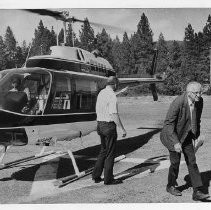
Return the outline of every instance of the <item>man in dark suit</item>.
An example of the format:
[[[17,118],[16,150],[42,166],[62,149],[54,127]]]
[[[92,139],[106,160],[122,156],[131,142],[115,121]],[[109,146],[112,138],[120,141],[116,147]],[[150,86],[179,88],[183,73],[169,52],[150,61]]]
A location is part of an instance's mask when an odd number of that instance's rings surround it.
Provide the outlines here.
[[[193,145],[192,140],[197,139],[200,135],[200,127],[201,117],[203,106],[203,98],[201,97],[202,89],[201,85],[196,82],[191,82],[187,85],[186,92],[179,96],[172,102],[168,111],[164,122],[164,126],[161,132],[160,139],[164,146],[169,150],[170,156],[170,165],[168,177],[168,182],[166,190],[173,195],[177,196],[181,196],[182,194],[179,190],[175,188],[176,184],[176,180],[178,176],[181,156],[182,151],[188,168],[189,174],[193,188],[193,200],[202,200],[207,199],[210,195],[202,193],[202,183],[201,176],[199,172],[198,167],[196,163],[196,159]]]

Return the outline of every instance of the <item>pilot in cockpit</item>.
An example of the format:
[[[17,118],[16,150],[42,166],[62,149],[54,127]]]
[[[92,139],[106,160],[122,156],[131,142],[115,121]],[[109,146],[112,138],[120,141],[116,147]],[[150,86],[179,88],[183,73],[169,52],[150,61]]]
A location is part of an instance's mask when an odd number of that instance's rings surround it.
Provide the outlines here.
[[[5,96],[4,105],[5,108],[10,111],[17,112],[22,112],[23,108],[27,105],[28,99],[26,92],[22,91],[21,90],[21,79],[17,77],[14,77],[11,82],[11,85],[12,87]]]
[[[13,92],[18,91],[22,91],[21,80],[20,78],[16,77],[15,76],[12,80],[11,86],[12,84],[12,89],[8,90]],[[25,92],[27,96],[28,101],[30,101],[30,92],[28,87],[24,87],[23,93],[24,92]]]
[[[21,79],[17,78],[19,77],[14,77],[11,82],[12,89],[8,90],[13,92],[20,91],[21,85]]]

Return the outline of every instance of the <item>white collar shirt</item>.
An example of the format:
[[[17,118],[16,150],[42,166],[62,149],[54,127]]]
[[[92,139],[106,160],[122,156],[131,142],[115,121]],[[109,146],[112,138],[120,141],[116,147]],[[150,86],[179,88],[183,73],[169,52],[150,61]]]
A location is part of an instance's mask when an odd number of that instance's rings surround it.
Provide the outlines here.
[[[190,98],[188,96],[188,102],[190,110],[191,119],[192,121],[192,114],[195,104],[196,103],[192,102]]]
[[[110,86],[105,86],[107,87],[100,91],[97,98],[96,107],[97,121],[102,121],[109,122],[113,121],[112,117],[112,113],[113,114],[117,113],[117,99],[116,95],[113,90]]]

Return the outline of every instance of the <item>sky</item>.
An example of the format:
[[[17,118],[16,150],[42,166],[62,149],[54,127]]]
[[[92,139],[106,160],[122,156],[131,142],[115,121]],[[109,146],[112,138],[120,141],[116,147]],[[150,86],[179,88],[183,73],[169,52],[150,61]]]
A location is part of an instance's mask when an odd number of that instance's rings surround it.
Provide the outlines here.
[[[113,39],[117,35],[121,40],[125,30],[129,35],[136,32],[138,23],[140,20],[143,13],[147,16],[149,23],[154,35],[153,38],[156,42],[160,33],[163,33],[165,40],[183,40],[185,29],[190,22],[195,32],[202,31],[206,23],[209,13],[211,16],[211,5],[203,3],[203,0],[195,1],[186,0],[188,3],[201,2],[200,4],[190,4],[190,6],[181,3],[173,5],[166,4],[159,4],[167,1],[157,0],[155,4],[132,4],[131,6],[126,3],[124,7],[124,0],[120,2],[116,0],[119,4],[104,5],[101,6],[97,4],[83,4],[78,6],[72,7],[72,4],[62,4],[62,0],[57,1],[51,0],[52,4],[39,4],[39,6],[32,4],[12,4],[11,0],[7,0],[8,4],[0,4],[0,36],[4,37],[7,26],[10,26],[20,46],[25,39],[28,44],[34,36],[34,31],[37,27],[41,19],[46,27],[50,30],[53,25],[55,31],[59,32],[62,26],[62,21],[57,21],[51,17],[42,16],[26,12],[20,9],[27,8],[49,8],[52,10],[66,10],[70,12],[70,15],[82,20],[87,17],[90,22],[102,24],[99,28],[92,25],[96,35],[96,33],[102,31],[103,26]],[[77,35],[81,26],[79,23],[74,23],[74,30]],[[152,0],[144,1],[145,3]],[[133,3],[133,0],[129,1]],[[89,0],[88,2],[93,2]],[[39,2],[40,0],[35,1]]]

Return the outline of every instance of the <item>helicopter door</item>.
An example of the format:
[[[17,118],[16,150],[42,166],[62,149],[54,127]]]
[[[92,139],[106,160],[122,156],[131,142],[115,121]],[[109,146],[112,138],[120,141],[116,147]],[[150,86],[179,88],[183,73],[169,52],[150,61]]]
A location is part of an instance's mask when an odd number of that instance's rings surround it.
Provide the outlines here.
[[[75,93],[76,106],[76,110],[80,112],[85,112],[90,111],[94,112],[95,110],[95,106],[97,94],[97,82],[89,79],[75,79],[76,95]]]
[[[55,74],[55,89],[52,103],[51,108],[51,113],[66,113],[71,111],[72,109],[72,81],[70,76],[66,74]]]

